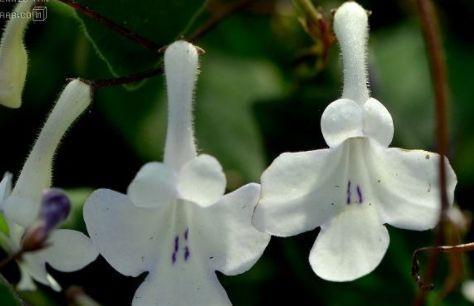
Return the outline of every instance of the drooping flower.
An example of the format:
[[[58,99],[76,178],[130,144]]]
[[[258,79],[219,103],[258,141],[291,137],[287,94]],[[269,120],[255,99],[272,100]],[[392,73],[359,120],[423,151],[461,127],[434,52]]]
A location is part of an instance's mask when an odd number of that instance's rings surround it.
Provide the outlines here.
[[[91,91],[90,86],[78,80],[73,80],[64,89],[43,128],[29,156],[13,189],[11,187],[11,174],[6,174],[0,185],[0,210],[4,215],[8,225],[9,236],[2,235],[3,247],[12,255],[21,249],[24,236],[27,230],[32,229],[40,222],[44,222],[49,237],[46,242],[47,247],[38,251],[25,254],[19,262],[22,278],[18,286],[20,290],[27,290],[35,288],[32,278],[40,283],[50,286],[57,291],[61,288],[46,271],[45,264],[49,264],[55,269],[66,272],[78,270],[93,261],[98,255],[89,238],[80,232],[64,229],[54,229],[63,218],[66,213],[63,208],[66,203],[59,203],[59,199],[54,203],[51,192],[43,194],[51,185],[52,177],[52,164],[55,151],[61,139],[69,127],[88,106],[91,101]],[[49,205],[62,206],[53,209]]]
[[[320,232],[310,253],[309,261],[315,273],[326,280],[337,281],[350,281],[366,275],[376,268],[384,256],[389,244],[389,234],[384,224],[411,230],[425,230],[433,228],[437,223],[440,209],[437,167],[440,157],[434,153],[418,150],[411,151],[395,148],[388,148],[394,133],[392,117],[385,107],[374,98],[370,98],[367,86],[366,49],[368,34],[368,17],[366,11],[354,2],[346,2],[335,12],[334,29],[342,50],[344,69],[344,86],[342,98],[331,103],[322,114],[321,129],[329,148],[305,152],[281,154],[262,175],[262,195],[254,216],[254,226],[276,236],[291,236],[320,227]],[[447,161],[449,203],[452,203],[457,178]]]
[[[27,52],[24,45],[24,33],[31,19],[31,10],[35,3],[35,0],[26,0],[24,1],[19,1],[5,27],[0,43],[0,104],[12,108],[17,108],[21,106],[22,100],[22,94],[26,78],[28,61]]]
[[[96,191],[87,201],[84,210],[84,217],[90,236],[102,256],[119,272],[128,276],[136,276],[148,271],[148,275],[133,297],[133,306],[172,306],[189,305],[216,306],[231,305],[227,295],[215,274],[216,270],[228,275],[240,274],[250,269],[261,255],[269,241],[269,235],[258,231],[250,223],[260,192],[260,185],[248,184],[229,194],[224,195],[226,182],[221,166],[215,158],[205,154],[197,155],[194,141],[192,121],[192,97],[198,69],[198,52],[192,44],[182,41],[178,41],[169,46],[165,53],[165,72],[168,92],[169,116],[164,161],[148,163],[140,170],[128,189],[127,195],[104,189]]]

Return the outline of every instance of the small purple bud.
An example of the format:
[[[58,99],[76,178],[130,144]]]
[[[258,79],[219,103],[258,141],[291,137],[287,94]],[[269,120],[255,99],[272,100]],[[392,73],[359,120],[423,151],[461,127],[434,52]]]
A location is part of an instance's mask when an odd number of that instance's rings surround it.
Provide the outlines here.
[[[46,189],[43,194],[41,207],[40,212],[40,220],[44,222],[48,231],[56,227],[63,221],[67,218],[69,214],[71,209],[71,205],[70,200],[63,190],[59,189],[54,189]]]

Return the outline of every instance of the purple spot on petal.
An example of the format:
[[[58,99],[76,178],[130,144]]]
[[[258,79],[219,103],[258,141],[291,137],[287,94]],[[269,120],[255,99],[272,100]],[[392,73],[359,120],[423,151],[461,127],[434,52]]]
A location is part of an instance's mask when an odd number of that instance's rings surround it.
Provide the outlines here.
[[[187,261],[189,259],[190,255],[190,251],[187,245],[184,249],[184,260]]]
[[[188,229],[187,227],[184,233],[184,239],[187,240],[188,240],[189,231],[189,227]]]
[[[174,265],[176,263],[177,257],[177,253],[175,252],[173,252],[172,256],[171,260],[172,258],[172,264]]]
[[[363,197],[361,189],[359,185],[358,184],[356,189],[358,197],[359,203],[363,203]]]

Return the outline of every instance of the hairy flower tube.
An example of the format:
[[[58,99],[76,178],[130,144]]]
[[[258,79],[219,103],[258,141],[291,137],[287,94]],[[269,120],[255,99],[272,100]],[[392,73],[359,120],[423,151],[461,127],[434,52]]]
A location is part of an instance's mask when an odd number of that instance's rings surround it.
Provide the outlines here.
[[[17,108],[21,106],[22,102],[22,94],[26,78],[28,61],[27,52],[25,48],[23,40],[25,31],[31,19],[31,10],[35,3],[35,0],[21,1],[17,4],[8,21],[4,30],[0,43],[0,104],[12,108]]]
[[[136,276],[148,271],[146,279],[137,290],[133,299],[133,306],[182,306],[186,305],[219,306],[231,304],[215,273],[216,269],[227,275],[241,274],[251,268],[261,255],[269,242],[270,236],[255,229],[251,223],[252,215],[260,194],[260,185],[252,183],[224,196],[226,179],[219,162],[215,158],[204,154],[197,156],[193,133],[192,114],[193,92],[198,71],[198,53],[196,47],[186,41],[177,41],[167,48],[164,59],[168,98],[168,126],[163,163],[153,162],[144,165],[130,185],[126,195],[104,189],[95,191],[87,201],[84,208],[84,217],[90,237],[102,256],[120,273],[129,276]]]
[[[47,206],[54,205],[64,207],[65,203],[60,203],[59,199],[55,202],[45,197],[55,196],[49,193],[43,194],[51,185],[53,157],[61,139],[72,123],[81,115],[91,102],[91,90],[89,86],[79,80],[73,80],[66,87],[60,96],[41,132],[29,156],[13,189],[11,187],[11,174],[6,174],[0,185],[0,211],[4,214],[9,230],[8,236],[0,233],[3,246],[11,255],[22,249],[22,240],[27,230],[34,228],[40,222],[46,222],[45,225],[50,227],[48,230],[49,236],[46,242],[47,247],[38,251],[24,254],[19,262],[22,278],[18,286],[22,290],[35,289],[31,278],[56,290],[60,289],[59,284],[46,272],[45,263],[49,264],[55,269],[66,272],[78,270],[93,261],[98,255],[89,238],[80,232],[64,229],[54,229],[67,212],[62,209],[53,209]]]
[[[368,17],[366,11],[354,2],[346,2],[335,12],[334,29],[342,51],[344,70],[344,85],[342,98],[331,103],[322,114],[321,129],[329,148],[312,151],[281,154],[262,175],[262,195],[254,216],[254,226],[275,236],[288,237],[320,227],[320,232],[310,253],[309,260],[314,272],[324,279],[332,281],[350,281],[361,277],[371,272],[379,265],[389,245],[389,235],[385,224],[409,230],[429,230],[437,224],[440,210],[438,172],[439,156],[434,153],[418,150],[406,150],[388,147],[392,140],[394,129],[391,115],[379,101],[370,97],[367,85],[366,50],[368,35]],[[451,205],[456,183],[456,175],[447,161],[447,188]]]

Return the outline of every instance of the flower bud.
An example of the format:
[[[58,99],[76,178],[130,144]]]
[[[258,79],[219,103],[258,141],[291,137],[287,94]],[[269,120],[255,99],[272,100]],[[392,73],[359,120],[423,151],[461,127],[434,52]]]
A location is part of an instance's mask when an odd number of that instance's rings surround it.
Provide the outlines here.
[[[28,0],[19,2],[7,23],[2,36],[0,44],[0,104],[12,108],[17,108],[21,106],[22,93],[26,78],[27,68],[27,53],[23,42],[24,34],[31,17],[30,12],[35,2],[34,0]]]
[[[39,218],[35,225],[28,229],[23,238],[22,243],[22,250],[26,252],[31,252],[39,250],[45,247],[45,243],[51,231],[58,227],[67,217],[69,215],[71,208],[71,204],[67,195],[60,189],[51,188],[44,191],[41,203]]]
[[[71,209],[71,203],[69,197],[61,189],[51,188],[53,189],[46,190],[43,195],[40,212],[40,220],[44,221],[47,231],[55,228],[68,217]]]

